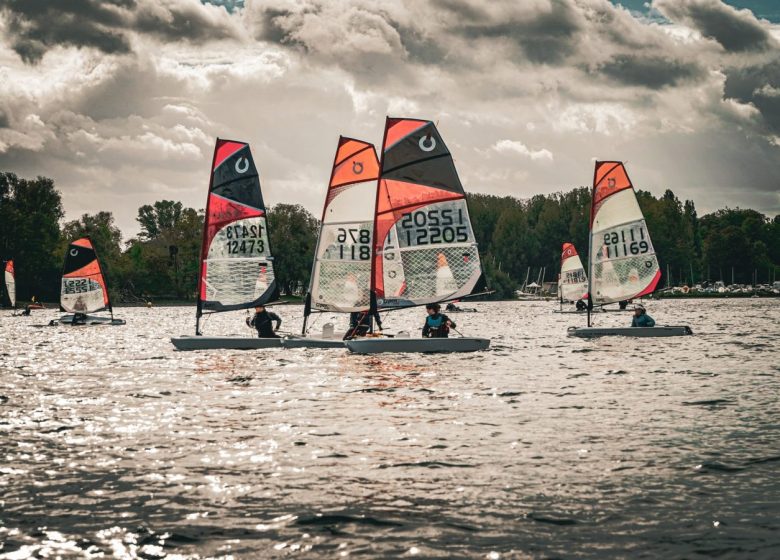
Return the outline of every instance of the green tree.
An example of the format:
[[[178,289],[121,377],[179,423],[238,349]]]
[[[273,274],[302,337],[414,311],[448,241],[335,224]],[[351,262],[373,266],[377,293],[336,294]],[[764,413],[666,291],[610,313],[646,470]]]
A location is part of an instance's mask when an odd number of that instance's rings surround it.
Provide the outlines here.
[[[0,173],[0,258],[4,260],[14,258],[17,283],[17,299],[27,300],[34,296],[41,300],[52,301],[59,297],[61,258],[57,251],[60,237],[59,221],[63,216],[61,197],[52,180],[44,177],[29,180],[20,178],[12,173]]]
[[[271,250],[274,257],[274,272],[281,292],[289,295],[299,293],[306,289],[308,285],[319,227],[319,221],[300,205],[279,204],[269,209],[267,218],[270,235]]]

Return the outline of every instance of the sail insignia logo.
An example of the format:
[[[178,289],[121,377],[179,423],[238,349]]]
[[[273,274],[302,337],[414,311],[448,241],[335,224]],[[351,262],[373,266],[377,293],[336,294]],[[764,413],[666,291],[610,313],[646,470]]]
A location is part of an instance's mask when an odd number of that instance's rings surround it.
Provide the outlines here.
[[[236,173],[242,174],[247,171],[249,167],[249,162],[247,157],[241,157],[237,159],[235,166]]]
[[[421,137],[418,144],[421,150],[425,152],[429,152],[433,151],[436,147],[436,139],[431,135]]]
[[[70,250],[70,255],[75,257],[76,256],[78,255],[78,250],[74,248]]]
[[[362,162],[354,161],[352,166],[352,170],[354,174],[359,175],[363,173],[364,167]]]

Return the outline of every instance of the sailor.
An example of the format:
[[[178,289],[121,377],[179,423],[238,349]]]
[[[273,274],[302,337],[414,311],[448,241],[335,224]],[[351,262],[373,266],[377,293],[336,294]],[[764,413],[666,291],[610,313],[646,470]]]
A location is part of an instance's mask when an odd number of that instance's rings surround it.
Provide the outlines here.
[[[350,315],[350,324],[348,329],[344,336],[344,340],[348,340],[359,337],[364,337],[373,332],[373,322],[376,321],[378,331],[382,332],[382,325],[381,318],[378,312],[366,310],[367,311],[352,312]]]
[[[445,315],[440,313],[440,304],[434,303],[426,305],[426,310],[428,314],[422,330],[422,336],[426,338],[447,338],[451,327],[456,327],[456,324]]]
[[[248,316],[246,320],[247,325],[256,329],[259,338],[282,338],[274,332],[279,329],[282,321],[278,315],[270,311],[267,311],[264,305],[257,305],[255,308],[255,313],[251,320]],[[272,322],[276,322],[275,327],[272,327]]]
[[[634,315],[632,319],[631,327],[654,327],[655,323],[654,319],[647,314],[645,308],[638,304],[634,309]]]
[[[24,316],[30,316],[31,314],[31,309],[30,304],[27,304],[21,314]]]
[[[72,320],[71,325],[85,325],[87,321],[87,315],[84,313],[79,312],[75,312]]]
[[[624,310],[627,308],[629,301],[627,300],[623,300],[619,301],[619,308],[620,310]]]
[[[446,311],[455,312],[461,311],[462,310],[453,303],[451,302],[446,305]]]
[[[585,299],[581,299],[576,302],[575,306],[578,311],[583,311],[587,309],[587,303],[583,300]]]

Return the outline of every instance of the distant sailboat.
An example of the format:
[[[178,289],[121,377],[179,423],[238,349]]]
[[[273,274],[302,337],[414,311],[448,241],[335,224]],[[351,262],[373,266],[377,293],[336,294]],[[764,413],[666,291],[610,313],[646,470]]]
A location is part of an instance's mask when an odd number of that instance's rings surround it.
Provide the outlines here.
[[[87,236],[70,242],[66,252],[62,274],[60,304],[61,310],[67,313],[58,320],[53,320],[51,324],[92,325],[124,325],[125,321],[114,317],[106,279],[92,242]],[[104,310],[109,310],[110,317],[88,315]]]
[[[14,264],[13,260],[6,260],[2,269],[4,270],[2,291],[0,293],[0,303],[5,307],[9,307],[15,310],[16,308],[16,300],[15,277]]]
[[[346,313],[370,310],[371,251],[376,193],[376,181],[378,177],[379,165],[374,145],[363,141],[341,136],[339,140],[324,205],[320,230],[316,248],[311,278],[304,309],[304,323],[301,337],[289,337],[283,342],[286,347],[345,347],[341,337],[306,337],[308,319],[313,310]]]
[[[598,328],[590,326],[590,310],[594,306],[638,298],[653,292],[660,281],[661,273],[644,217],[639,206],[633,186],[622,163],[615,161],[601,161],[595,163],[595,168],[590,219],[590,238],[588,288],[589,303],[588,326],[583,328],[570,328],[568,334],[581,337],[616,335],[643,337],[674,336],[692,333],[688,326],[673,326]]]
[[[281,339],[240,336],[202,336],[200,325],[201,317],[206,314],[251,308],[279,298],[269,241],[265,208],[257,172],[248,143],[217,139],[212,162],[200,259],[196,321],[196,336],[185,336],[170,339],[178,350],[215,349],[227,348],[239,349],[281,347]]]
[[[482,291],[485,284],[475,238],[469,217],[465,194],[450,154],[433,122],[424,120],[387,118],[386,123],[376,198],[371,257],[371,305],[373,309],[397,309],[456,300]],[[490,339],[465,337],[432,339],[375,337],[346,341],[347,346],[351,351],[361,353],[390,352],[448,352],[481,350],[489,347]]]

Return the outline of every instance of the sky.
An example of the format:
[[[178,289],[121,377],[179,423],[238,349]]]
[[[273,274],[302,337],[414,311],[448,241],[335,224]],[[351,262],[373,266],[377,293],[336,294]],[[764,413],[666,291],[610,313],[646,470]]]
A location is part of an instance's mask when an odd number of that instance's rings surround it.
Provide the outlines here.
[[[726,207],[753,208],[773,216],[780,210],[780,2],[769,0],[723,2],[719,0],[484,0],[258,0],[201,2],[197,0],[0,0],[0,169],[25,177],[50,176],[62,193],[67,220],[103,210],[112,211],[126,239],[138,232],[137,207],[165,198],[196,208],[204,207],[215,137],[250,142],[267,204],[299,203],[319,217],[339,134],[380,144],[385,116],[426,118],[437,122],[467,191],[524,198],[591,184],[594,159],[623,159],[635,186],[659,196],[669,187],[682,199],[693,199],[700,214]]]

